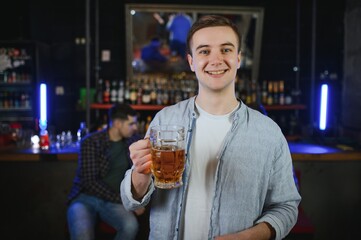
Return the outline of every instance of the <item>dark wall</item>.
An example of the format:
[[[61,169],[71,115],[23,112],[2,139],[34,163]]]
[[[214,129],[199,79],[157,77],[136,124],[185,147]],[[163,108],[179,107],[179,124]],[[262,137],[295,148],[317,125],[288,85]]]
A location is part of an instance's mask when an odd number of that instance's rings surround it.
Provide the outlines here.
[[[49,121],[56,127],[57,131],[69,130],[74,131],[78,128],[79,122],[85,120],[85,111],[78,106],[80,88],[85,86],[85,44],[76,44],[76,38],[85,38],[85,1],[64,1],[16,0],[5,3],[1,16],[0,26],[2,30],[0,39],[8,40],[21,39],[28,39],[44,42],[50,46],[52,71],[50,81],[54,90],[57,85],[65,88],[65,95],[52,95],[52,114]],[[311,85],[312,1],[264,0],[234,2],[229,0],[225,0],[221,2],[200,0],[195,3],[191,1],[157,1],[157,3],[178,4],[238,5],[259,6],[264,7],[265,11],[263,35],[261,53],[259,81],[285,80],[287,85],[292,88],[296,87],[298,78],[301,92],[300,101],[308,106],[312,105],[310,94]],[[322,0],[317,0],[316,68],[315,72],[317,84],[321,73],[326,70],[332,73],[336,73],[338,78],[333,85],[341,86],[343,71],[343,31],[345,2],[341,0],[332,1]],[[99,2],[99,44],[100,50],[107,49],[111,51],[111,62],[99,62],[99,74],[101,78],[116,79],[125,79],[125,34],[124,3],[149,3],[149,1],[125,1],[109,0]],[[96,69],[94,60],[95,20],[95,0],[90,0],[91,8],[91,47],[92,51],[91,68],[91,86],[95,87],[95,80],[94,76]],[[314,119],[310,119],[310,108],[300,113],[301,122],[305,125],[314,125]],[[299,63],[299,75],[292,69]],[[341,107],[335,107],[335,117]],[[339,89],[334,96],[338,99]],[[339,99],[333,104],[339,106]],[[300,49],[297,56],[297,45]],[[334,119],[336,125],[339,119]],[[92,114],[92,123],[95,120]]]
[[[361,84],[360,86],[361,78],[361,40],[361,2],[356,0],[349,0],[347,6],[345,17],[345,21],[346,25],[345,30],[345,69],[344,86],[342,96],[342,110],[343,108],[342,117],[342,123],[347,128],[348,134],[353,136],[358,139],[358,142],[361,143],[361,114],[355,114],[356,111],[361,108]]]

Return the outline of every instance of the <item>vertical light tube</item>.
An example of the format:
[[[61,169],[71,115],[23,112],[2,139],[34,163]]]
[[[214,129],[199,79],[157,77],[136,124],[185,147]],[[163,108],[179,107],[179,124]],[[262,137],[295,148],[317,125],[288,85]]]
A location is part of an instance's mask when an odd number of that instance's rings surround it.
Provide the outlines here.
[[[42,83],[41,85],[40,83],[40,119],[39,123],[40,127],[41,130],[45,130],[47,126],[47,88],[46,84]]]
[[[322,84],[321,89],[320,109],[319,125],[319,129],[321,130],[325,130],[327,126],[327,115],[328,91],[328,85],[326,84]]]

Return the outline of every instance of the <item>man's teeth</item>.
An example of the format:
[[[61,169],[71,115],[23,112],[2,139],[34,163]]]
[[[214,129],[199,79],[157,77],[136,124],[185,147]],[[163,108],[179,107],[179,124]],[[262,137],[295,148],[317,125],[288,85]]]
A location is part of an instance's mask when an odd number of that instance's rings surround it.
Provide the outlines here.
[[[224,73],[225,71],[226,70],[222,70],[218,71],[208,71],[208,73],[213,75],[220,74]]]

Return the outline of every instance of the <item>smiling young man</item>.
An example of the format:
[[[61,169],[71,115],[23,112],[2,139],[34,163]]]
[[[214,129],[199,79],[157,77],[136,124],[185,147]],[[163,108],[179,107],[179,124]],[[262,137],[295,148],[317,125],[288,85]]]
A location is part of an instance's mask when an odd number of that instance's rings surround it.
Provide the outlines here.
[[[140,139],[135,136],[137,129],[137,112],[126,104],[115,104],[109,111],[109,124],[108,128],[98,132],[91,133],[84,138],[81,143],[77,170],[71,191],[68,197],[69,203],[67,214],[68,227],[71,239],[94,239],[94,227],[98,217],[99,217],[117,230],[116,239],[135,239],[138,229],[138,223],[135,215],[124,208],[121,202],[119,188],[125,172],[130,168],[132,163],[129,157],[129,152],[128,148],[131,143]]]
[[[235,97],[235,79],[241,61],[240,38],[237,27],[228,19],[221,16],[210,15],[202,17],[195,22],[189,32],[187,41],[188,51],[187,57],[190,68],[197,75],[199,90],[198,95],[194,97],[164,109],[157,114],[150,125],[171,124],[183,125],[187,130],[186,167],[183,176],[183,186],[170,190],[155,189],[150,171],[151,158],[150,153],[150,144],[148,139],[140,140],[130,146],[130,155],[133,162],[133,168],[128,170],[121,186],[121,195],[125,207],[132,210],[147,205],[151,199],[150,232],[149,239],[182,239],[187,240],[210,239],[283,239],[296,223],[298,212],[297,208],[301,198],[294,183],[291,157],[287,143],[279,127],[271,119],[248,107]]]

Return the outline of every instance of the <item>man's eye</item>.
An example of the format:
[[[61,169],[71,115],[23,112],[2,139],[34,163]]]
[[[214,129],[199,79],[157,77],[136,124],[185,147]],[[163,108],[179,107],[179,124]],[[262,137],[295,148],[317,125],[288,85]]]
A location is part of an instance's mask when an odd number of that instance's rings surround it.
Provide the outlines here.
[[[226,48],[221,51],[225,53],[232,52],[232,49],[228,48]]]
[[[201,50],[200,49],[199,54],[204,54],[204,55],[209,53],[209,51],[207,50]]]

